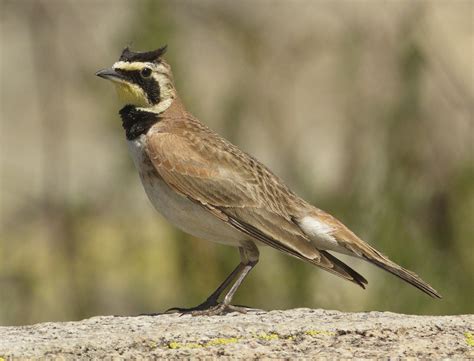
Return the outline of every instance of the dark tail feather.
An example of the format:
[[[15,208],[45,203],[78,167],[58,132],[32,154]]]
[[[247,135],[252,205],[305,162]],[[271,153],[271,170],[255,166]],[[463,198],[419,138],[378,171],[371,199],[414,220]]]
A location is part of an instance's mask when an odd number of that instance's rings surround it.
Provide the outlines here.
[[[403,280],[409,283],[420,290],[432,297],[441,299],[442,297],[438,292],[414,273],[403,268],[397,265],[390,261],[386,260],[382,261],[364,256],[366,260],[384,270],[389,272]]]
[[[368,282],[364,277],[344,263],[326,251],[320,251],[320,253],[333,263],[335,273],[340,275],[343,274],[349,275],[352,279],[346,278],[357,284],[364,289],[366,284],[368,284]]]

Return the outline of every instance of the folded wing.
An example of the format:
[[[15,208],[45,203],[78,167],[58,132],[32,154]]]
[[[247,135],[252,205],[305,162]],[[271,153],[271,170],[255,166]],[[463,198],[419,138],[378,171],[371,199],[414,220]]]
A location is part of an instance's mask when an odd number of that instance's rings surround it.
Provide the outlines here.
[[[200,205],[230,226],[259,241],[298,258],[318,266],[330,272],[364,287],[367,282],[361,275],[325,251],[319,251],[309,240],[301,229],[293,220],[290,202],[297,202],[297,197],[275,176],[266,168],[257,161],[200,124],[189,119],[181,123],[174,120],[172,132],[165,128],[152,130],[148,137],[146,148],[148,156],[160,176],[172,189]]]

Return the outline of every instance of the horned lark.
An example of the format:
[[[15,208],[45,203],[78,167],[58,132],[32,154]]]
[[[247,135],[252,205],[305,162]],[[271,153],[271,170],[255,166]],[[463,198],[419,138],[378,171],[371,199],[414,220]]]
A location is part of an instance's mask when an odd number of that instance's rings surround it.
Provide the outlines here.
[[[186,111],[176,91],[170,66],[163,60],[166,47],[147,52],[134,52],[126,47],[118,60],[111,68],[99,71],[96,75],[112,81],[125,105],[120,111],[121,118],[129,149],[145,190],[151,202],[158,211],[175,226],[196,237],[233,246],[239,249],[241,262],[215,291],[201,304],[190,309],[174,309],[181,312],[190,312],[194,314],[217,314],[235,309],[231,304],[232,297],[246,276],[259,261],[259,246],[270,246],[290,255],[312,264],[365,288],[368,280],[335,257],[331,252],[346,254],[365,260],[399,277],[432,297],[442,297],[433,288],[414,273],[403,268],[363,241],[333,216],[309,204],[288,188],[285,183],[260,162],[214,132]],[[221,302],[218,298],[229,288]]]

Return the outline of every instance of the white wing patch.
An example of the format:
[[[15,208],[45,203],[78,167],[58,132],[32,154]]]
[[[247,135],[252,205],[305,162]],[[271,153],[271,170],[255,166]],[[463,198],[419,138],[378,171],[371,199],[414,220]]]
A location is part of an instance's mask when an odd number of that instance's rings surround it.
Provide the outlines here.
[[[339,250],[341,247],[333,236],[334,229],[329,225],[314,217],[310,216],[306,216],[299,220],[299,225],[304,232],[314,243],[317,248],[323,250]]]

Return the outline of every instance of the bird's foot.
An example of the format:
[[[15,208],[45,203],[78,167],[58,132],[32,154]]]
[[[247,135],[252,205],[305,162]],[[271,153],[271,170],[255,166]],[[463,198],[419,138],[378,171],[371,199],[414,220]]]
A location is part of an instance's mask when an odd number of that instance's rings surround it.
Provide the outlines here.
[[[223,303],[219,303],[214,300],[207,300],[200,305],[190,308],[176,308],[178,307],[168,309],[165,313],[179,313],[183,315],[189,314],[193,316],[207,316],[222,315],[233,312],[247,313],[248,310],[252,310],[251,308],[243,306],[237,306]]]
[[[214,299],[207,299],[207,300],[200,304],[194,307],[190,308],[183,308],[175,307],[171,308],[164,312],[167,314],[172,313],[181,313],[182,315],[187,314],[191,314],[194,312],[205,311],[210,309],[219,305],[219,303]]]
[[[237,312],[241,313],[246,314],[249,309],[248,307],[238,306],[222,303],[220,303],[207,309],[201,310],[196,310],[191,312],[192,317],[193,316],[211,316],[222,315],[233,312]]]

